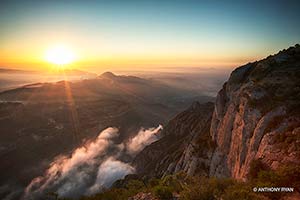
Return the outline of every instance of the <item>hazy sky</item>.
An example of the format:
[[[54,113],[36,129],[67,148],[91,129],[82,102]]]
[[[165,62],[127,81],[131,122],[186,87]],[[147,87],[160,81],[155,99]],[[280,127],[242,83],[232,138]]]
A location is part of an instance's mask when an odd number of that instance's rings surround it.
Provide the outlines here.
[[[4,67],[31,69],[41,69],[49,64],[44,59],[46,50],[57,44],[63,44],[69,47],[76,55],[76,62],[72,63],[72,66],[99,72],[102,68],[127,69],[133,69],[163,67],[235,67],[246,62],[256,60],[300,42],[300,22],[299,1],[249,1],[201,1],[175,0],[165,1],[161,0],[113,1],[86,1],[62,0],[36,1],[24,0],[20,1],[8,0],[0,0],[0,65]]]

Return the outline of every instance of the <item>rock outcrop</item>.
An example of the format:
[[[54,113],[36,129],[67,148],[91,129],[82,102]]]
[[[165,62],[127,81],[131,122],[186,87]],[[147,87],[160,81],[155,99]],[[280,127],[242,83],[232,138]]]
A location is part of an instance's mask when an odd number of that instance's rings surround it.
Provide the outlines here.
[[[217,146],[212,158],[210,166],[210,176],[230,176],[239,179],[245,179],[249,170],[252,159],[259,159],[272,169],[276,169],[280,166],[288,164],[300,164],[300,100],[300,48],[297,44],[296,47],[292,47],[258,62],[250,63],[233,71],[228,81],[218,94],[215,106],[211,127],[211,137],[216,142]]]

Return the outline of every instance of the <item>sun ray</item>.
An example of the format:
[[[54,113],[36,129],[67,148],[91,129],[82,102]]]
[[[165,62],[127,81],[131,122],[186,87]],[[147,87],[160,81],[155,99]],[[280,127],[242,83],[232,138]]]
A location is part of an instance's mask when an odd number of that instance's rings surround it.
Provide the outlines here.
[[[75,102],[72,93],[70,84],[65,78],[64,82],[64,86],[65,88],[66,98],[67,102],[66,102],[68,106],[70,114],[71,114],[71,123],[73,130],[74,144],[77,145],[78,145],[80,141],[79,132],[79,121],[78,114],[76,108]],[[64,76],[66,76],[65,73]]]

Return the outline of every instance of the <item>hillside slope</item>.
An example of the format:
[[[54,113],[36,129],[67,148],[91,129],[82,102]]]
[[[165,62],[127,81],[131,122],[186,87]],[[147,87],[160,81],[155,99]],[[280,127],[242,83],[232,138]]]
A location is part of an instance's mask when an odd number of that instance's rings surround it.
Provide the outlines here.
[[[209,131],[213,109],[214,107],[213,103],[200,104],[196,102],[185,111],[179,114],[173,119],[168,124],[162,132],[162,138],[158,141],[148,146],[135,158],[134,163],[137,169],[137,172],[143,174],[160,176],[168,174],[172,174],[181,171],[185,171],[187,174],[192,175],[201,173],[208,174],[210,157],[212,153],[213,145],[210,139]]]

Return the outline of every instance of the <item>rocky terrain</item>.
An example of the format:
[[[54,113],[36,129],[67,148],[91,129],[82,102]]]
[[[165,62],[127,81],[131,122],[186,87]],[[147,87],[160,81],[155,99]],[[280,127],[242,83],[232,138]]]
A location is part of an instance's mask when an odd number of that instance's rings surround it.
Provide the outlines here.
[[[195,104],[184,112],[178,115],[169,123],[164,131],[164,137],[158,141],[148,146],[136,157],[135,162],[138,171],[142,174],[153,174],[157,176],[162,176],[180,171],[184,171],[191,175],[200,174],[219,177],[231,177],[238,179],[247,180],[251,163],[257,160],[270,169],[275,170],[286,165],[296,166],[300,164],[300,59],[300,45],[285,50],[281,51],[277,54],[256,62],[247,64],[236,69],[231,73],[230,77],[218,94],[213,113],[211,104],[200,105]]]
[[[213,143],[210,139],[209,131],[214,104],[210,103],[202,104],[196,102],[185,111],[179,114],[173,119],[168,124],[162,132],[163,137],[159,141],[155,142],[148,146],[135,158],[134,163],[136,166],[139,173],[150,175],[157,175],[161,176],[178,172],[183,171],[190,175],[202,173],[207,174],[209,169],[209,163],[213,148]]]
[[[251,161],[258,159],[275,171],[280,166],[289,164],[296,165],[300,164],[300,95],[300,45],[295,46],[280,52],[263,60],[245,65],[234,70],[229,79],[218,94],[217,98],[210,131],[212,139],[216,142],[217,146],[212,158],[210,168],[210,176],[230,176],[239,179],[246,179],[249,171]]]

